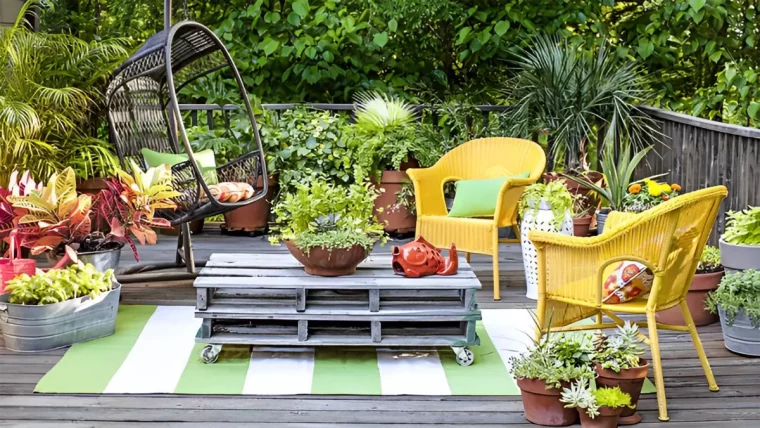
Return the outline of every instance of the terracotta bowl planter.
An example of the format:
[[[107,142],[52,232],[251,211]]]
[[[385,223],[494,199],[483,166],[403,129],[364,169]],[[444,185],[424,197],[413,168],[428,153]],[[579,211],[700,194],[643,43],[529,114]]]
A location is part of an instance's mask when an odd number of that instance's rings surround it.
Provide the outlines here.
[[[589,235],[590,226],[592,221],[592,216],[586,216],[578,218],[573,218],[574,236],[585,237]]]
[[[243,207],[224,213],[224,222],[223,229],[226,231],[243,231],[248,232],[261,231],[267,228],[271,207],[271,202],[277,190],[277,179],[273,176],[269,176],[267,181],[268,187],[267,193],[265,197],[257,201]],[[256,189],[261,189],[263,186],[263,180],[260,176],[257,183]]]
[[[535,379],[521,379],[517,378],[516,382],[521,391],[522,400],[526,419],[535,424],[546,426],[564,426],[571,425],[577,422],[578,418],[578,412],[574,409],[564,407],[564,403],[560,402],[561,394],[561,390],[554,388],[546,389],[546,384],[544,381]]]
[[[696,326],[704,326],[719,322],[719,315],[711,313],[705,309],[705,301],[709,292],[717,289],[724,273],[724,271],[711,273],[695,274],[689,288],[686,300],[691,315]],[[656,320],[660,323],[676,325],[686,325],[681,312],[680,307],[676,306],[660,312],[656,312]]]
[[[599,415],[592,419],[586,412],[584,409],[578,409],[580,417],[581,427],[586,428],[616,428],[618,425],[620,414],[628,407],[610,408],[605,406],[599,408]]]
[[[619,423],[622,425],[636,423],[640,420],[640,416],[636,414],[636,407],[640,396],[644,381],[648,375],[649,365],[647,360],[640,359],[640,366],[634,368],[621,370],[619,374],[612,370],[603,368],[598,364],[595,365],[595,370],[597,374],[596,385],[613,388],[617,385],[624,393],[628,393],[631,397],[631,403],[635,408],[623,407]]]
[[[307,254],[297,248],[292,241],[284,241],[290,253],[304,266],[306,272],[311,275],[330,277],[349,275],[354,274],[358,265],[369,255],[369,251],[362,246],[357,245],[347,248],[338,249],[312,248]]]

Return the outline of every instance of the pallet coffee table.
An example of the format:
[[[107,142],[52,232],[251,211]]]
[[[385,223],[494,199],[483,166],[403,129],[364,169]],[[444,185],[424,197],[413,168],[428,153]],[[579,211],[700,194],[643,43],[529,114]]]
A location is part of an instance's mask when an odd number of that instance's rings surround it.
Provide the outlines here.
[[[414,347],[452,347],[458,364],[466,366],[474,363],[473,353],[466,347],[480,344],[475,323],[483,318],[475,300],[475,291],[482,287],[471,268],[464,260],[460,261],[458,274],[451,276],[430,276],[422,278],[407,278],[392,274],[390,255],[372,256],[360,264],[355,275],[336,277],[320,277],[307,274],[300,263],[288,253],[275,254],[213,254],[193,284],[197,294],[196,317],[203,320],[196,341],[207,344],[200,354],[205,363],[215,363],[224,344],[297,347],[330,346]]]

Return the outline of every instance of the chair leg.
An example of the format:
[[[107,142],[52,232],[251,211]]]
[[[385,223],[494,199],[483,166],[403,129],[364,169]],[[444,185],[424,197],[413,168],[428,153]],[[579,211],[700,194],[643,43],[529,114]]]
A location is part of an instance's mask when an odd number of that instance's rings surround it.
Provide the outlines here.
[[[716,382],[703,347],[695,325],[685,300],[680,302],[680,307],[685,321],[691,335],[692,341],[695,347],[708,383],[709,390],[714,392],[719,391],[719,387]]]
[[[190,226],[189,222],[187,222],[182,224],[182,231],[181,233],[184,237],[183,243],[184,251],[184,259],[187,270],[189,273],[194,274],[195,272],[195,267],[194,258],[191,239]]]
[[[654,374],[660,421],[668,421],[667,406],[662,369],[662,365],[660,353],[656,321],[654,312],[647,312],[647,318],[649,334],[649,338],[652,357],[653,369]]]
[[[498,230],[497,228],[493,234],[492,254],[493,266],[494,299],[494,301],[500,301],[500,278],[499,261],[498,263],[499,255],[499,245]]]
[[[466,254],[465,252],[465,254],[466,261],[469,265],[471,257],[471,253],[467,252]]]
[[[184,229],[180,225],[180,230],[178,236],[177,245],[175,253],[175,261],[177,265],[183,265],[184,263],[183,257],[184,237]]]

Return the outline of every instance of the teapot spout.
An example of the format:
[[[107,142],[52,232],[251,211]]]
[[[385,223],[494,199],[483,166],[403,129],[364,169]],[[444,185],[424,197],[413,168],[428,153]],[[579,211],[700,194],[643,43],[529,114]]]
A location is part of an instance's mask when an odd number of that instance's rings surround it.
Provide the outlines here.
[[[458,270],[458,257],[455,245],[452,244],[449,251],[449,257],[443,259],[443,264],[440,269],[438,273],[440,275],[455,275]]]

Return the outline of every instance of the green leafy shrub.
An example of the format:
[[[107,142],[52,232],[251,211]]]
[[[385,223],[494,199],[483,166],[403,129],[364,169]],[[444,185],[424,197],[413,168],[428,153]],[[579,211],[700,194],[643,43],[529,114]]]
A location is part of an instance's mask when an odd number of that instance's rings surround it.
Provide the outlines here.
[[[565,219],[565,215],[568,210],[572,210],[573,206],[573,197],[561,181],[553,181],[548,183],[536,183],[528,187],[524,192],[518,206],[520,217],[524,218],[526,210],[531,210],[535,216],[538,212],[540,203],[542,200],[550,205],[553,215],[553,223],[556,229],[560,229]]]
[[[525,353],[517,357],[511,357],[509,361],[510,371],[515,377],[523,379],[535,379],[545,381],[548,387],[560,388],[563,382],[570,382],[577,379],[584,378],[591,380],[595,376],[591,366],[591,360],[590,356],[593,350],[590,334],[563,334],[561,335],[548,335],[536,343]]]
[[[718,289],[710,293],[706,301],[706,307],[712,314],[717,314],[719,309],[725,310],[727,324],[732,326],[739,311],[743,311],[750,319],[753,327],[760,328],[760,271],[750,269],[725,275],[722,279]]]
[[[7,282],[6,292],[10,293],[9,302],[14,304],[31,305],[44,305],[57,303],[85,296],[94,298],[111,289],[113,280],[113,271],[110,269],[105,272],[98,272],[93,265],[80,263],[61,269],[52,269],[44,274],[40,271],[32,277],[23,274]]]
[[[760,245],[760,207],[749,207],[748,209],[741,211],[734,212],[734,211],[728,213],[727,226],[722,238],[725,242],[735,245],[748,245],[755,246]]]
[[[277,216],[277,223],[273,229],[274,235],[269,239],[274,243],[283,240],[291,240],[300,250],[307,251],[314,247],[336,248],[345,248],[355,245],[360,245],[369,249],[379,240],[384,239],[383,225],[379,223],[373,213],[375,200],[379,192],[367,184],[354,184],[347,186],[340,186],[319,180],[312,180],[310,184],[297,184],[295,192],[286,194],[275,207],[274,211]]]
[[[570,388],[564,388],[560,400],[564,403],[566,408],[576,408],[584,410],[588,416],[593,419],[600,414],[599,409],[601,407],[615,408],[626,407],[633,408],[630,395],[622,391],[619,387],[609,388],[600,388],[592,389],[589,385],[589,379],[582,378],[572,384]]]
[[[721,256],[720,249],[717,247],[707,245],[704,249],[697,266],[697,273],[711,273],[723,270],[721,263]]]
[[[618,373],[622,370],[638,367],[640,363],[640,357],[646,351],[639,345],[644,341],[639,335],[639,330],[637,325],[627,321],[624,325],[617,327],[617,334],[611,337],[605,335],[600,332],[595,339],[595,351],[592,358],[594,362],[600,364],[603,368],[612,370]]]

